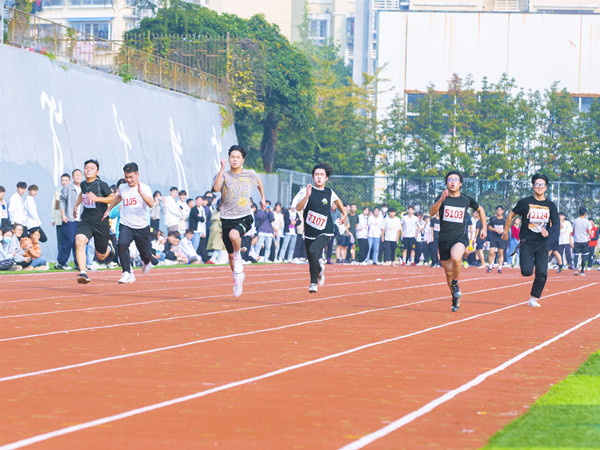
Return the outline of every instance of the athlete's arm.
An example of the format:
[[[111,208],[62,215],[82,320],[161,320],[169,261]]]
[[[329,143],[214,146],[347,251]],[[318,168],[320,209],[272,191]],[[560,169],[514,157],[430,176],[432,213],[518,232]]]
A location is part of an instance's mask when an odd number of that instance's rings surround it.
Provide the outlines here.
[[[510,211],[505,222],[503,234],[502,232],[502,239],[504,240],[508,240],[509,236],[509,231],[512,224],[514,218],[516,214],[512,211]]]
[[[109,215],[111,210],[122,200],[122,198],[118,192],[114,197],[112,201],[108,206],[103,216],[102,220],[106,219]]]
[[[306,188],[306,193],[305,197],[300,200],[296,205],[296,210],[303,210],[305,207],[310,197],[312,190],[312,184],[309,183]]]
[[[439,210],[441,207],[442,203],[446,198],[448,195],[448,191],[449,190],[445,189],[440,196],[440,198],[431,206],[430,211],[430,217],[432,217],[439,212]]]
[[[152,208],[155,204],[153,199],[151,195],[144,194],[143,190],[140,183],[138,181],[138,192],[142,198],[145,203],[146,203],[148,207]],[[121,198],[119,194],[116,195],[120,198]],[[110,204],[114,203],[114,201]]]
[[[79,206],[82,202],[82,193],[80,192],[74,206],[73,212],[73,216],[75,220],[77,217],[77,210]]]
[[[487,236],[487,222],[484,208],[480,204],[480,206],[477,211],[480,217],[480,219],[482,223],[482,229],[480,235],[480,239],[485,239]]]
[[[213,193],[214,192],[220,192],[220,191],[222,187],[223,179],[223,175],[226,164],[226,160],[225,159],[221,159],[221,167],[219,172],[215,178],[212,188]]]

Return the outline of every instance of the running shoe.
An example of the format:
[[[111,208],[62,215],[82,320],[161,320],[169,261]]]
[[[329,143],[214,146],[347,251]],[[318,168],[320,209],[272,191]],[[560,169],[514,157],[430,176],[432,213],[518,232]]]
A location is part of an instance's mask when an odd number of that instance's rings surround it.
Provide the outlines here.
[[[461,296],[462,295],[460,289],[458,285],[458,282],[454,282],[452,286],[452,311],[454,312],[458,310],[459,308]]]
[[[126,284],[133,283],[135,280],[135,276],[133,273],[129,272],[123,272],[122,277],[119,279],[118,283],[121,284]]]
[[[78,275],[77,282],[80,284],[87,284],[91,281],[88,277],[86,273],[83,272]]]
[[[142,261],[142,274],[147,275],[150,271],[152,266],[151,262],[146,263]]]
[[[109,255],[102,261],[111,261],[114,259],[116,252],[113,245],[111,241],[109,239],[108,244]]]
[[[498,268],[498,273],[501,274],[502,273],[502,269],[500,268]]]
[[[583,270],[580,272],[580,276],[586,276],[585,272]]]
[[[492,271],[492,266],[491,265],[489,266],[488,267],[487,273],[491,273]]]
[[[468,268],[469,266],[470,265],[466,262],[468,261],[463,261],[463,266],[464,268]]]
[[[557,273],[561,273],[564,269],[564,266],[561,265],[561,267],[560,265],[557,271]]]
[[[234,273],[233,276],[234,278],[234,282],[233,293],[235,297],[239,297],[242,294],[243,290],[243,283],[245,279],[245,273],[243,272]]]
[[[69,266],[65,264],[66,265],[62,265],[58,263],[54,266],[54,269],[59,270],[63,270],[68,271],[72,270],[72,267]]]
[[[541,307],[541,305],[539,304],[535,298],[531,297],[529,300],[528,305],[531,307]]]
[[[579,275],[578,271],[576,270],[575,269],[574,274],[575,276]]]
[[[318,278],[318,284],[319,286],[323,286],[325,281],[325,276],[324,272],[325,270],[325,266],[321,260],[320,262],[320,272]]]
[[[318,287],[316,283],[312,283],[309,285],[308,292],[311,293],[316,293],[318,291]]]

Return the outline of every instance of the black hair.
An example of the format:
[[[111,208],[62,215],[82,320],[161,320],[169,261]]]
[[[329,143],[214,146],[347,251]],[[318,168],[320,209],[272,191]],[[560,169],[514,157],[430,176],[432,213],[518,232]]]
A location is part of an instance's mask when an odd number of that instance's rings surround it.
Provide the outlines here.
[[[504,207],[501,205],[497,205],[495,209],[496,209],[496,210],[500,208],[500,209],[504,210]]]
[[[178,195],[187,195],[187,192],[184,190],[180,190],[178,193]]]
[[[179,239],[180,239],[180,236],[178,232],[176,231],[172,231],[168,233],[168,237],[175,237]]]
[[[388,209],[388,213],[397,212],[397,210],[393,207],[391,207]]]
[[[0,192],[6,192],[6,191],[5,187],[0,185]]]
[[[62,179],[62,177],[66,177],[70,179],[72,177],[67,173],[66,172],[62,174],[61,177]]]
[[[131,173],[135,172],[137,173],[139,171],[138,166],[135,162],[131,162],[126,164],[125,165],[123,168],[123,172],[126,173]]]
[[[458,175],[459,177],[460,182],[463,183],[463,176],[461,172],[457,170],[452,170],[448,172],[445,177],[445,184],[447,184],[447,179],[448,181],[449,176],[454,175]]]
[[[238,151],[242,154],[242,158],[246,158],[247,153],[244,147],[240,145],[233,145],[229,148],[228,155],[230,155],[234,151]]]
[[[123,178],[122,178],[118,180],[116,185],[118,190],[118,188],[121,184],[126,183],[126,180]]]
[[[559,217],[561,215],[566,217],[566,214],[563,212],[559,212]]]
[[[194,231],[194,230],[189,228],[187,229],[186,230],[184,234],[192,233],[193,235]]]
[[[586,208],[582,206],[581,208],[580,206],[578,213],[579,211],[579,216],[583,216],[587,213],[587,209]]]
[[[531,181],[532,185],[536,183],[534,182],[539,179],[541,179],[545,181],[546,185],[550,184],[549,183],[549,180],[547,176],[539,173],[535,173],[531,178]]]
[[[37,185],[33,184],[29,186],[28,190],[31,191],[38,191],[39,189],[39,187]]]
[[[195,200],[201,199],[204,199],[204,197],[200,195],[198,196],[197,197],[196,195]]]
[[[16,184],[17,189],[18,188],[22,188],[23,189],[27,188],[27,183],[22,181],[21,181]]]
[[[173,186],[168,190],[171,192],[174,190],[177,191],[179,191],[177,187]]]
[[[158,195],[162,195],[160,191],[159,190],[155,190],[157,191],[154,191],[153,196],[153,198],[156,197],[157,193]]]
[[[326,172],[326,177],[328,178],[332,175],[333,171],[332,167],[327,163],[323,162],[321,162],[314,166],[311,173],[314,176],[315,171],[318,169],[322,169]]]
[[[415,209],[413,205],[409,205],[407,209],[408,210],[409,209],[413,209],[414,210]]]
[[[98,171],[99,169],[99,162],[97,160],[93,159],[90,159],[84,162],[84,168],[88,163],[92,163],[96,165]]]
[[[74,169],[72,172],[72,176],[74,176],[75,172],[80,172],[81,174],[81,170],[79,169]]]

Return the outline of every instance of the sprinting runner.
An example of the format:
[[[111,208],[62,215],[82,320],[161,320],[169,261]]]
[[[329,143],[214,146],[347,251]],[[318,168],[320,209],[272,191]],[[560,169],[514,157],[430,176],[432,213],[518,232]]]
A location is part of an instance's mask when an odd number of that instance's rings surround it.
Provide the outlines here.
[[[304,241],[309,264],[310,279],[309,292],[316,293],[319,285],[323,286],[325,279],[324,270],[325,266],[320,260],[323,250],[334,235],[334,225],[331,214],[331,207],[334,202],[341,213],[336,225],[343,224],[346,219],[346,214],[343,204],[334,191],[324,186],[334,170],[326,163],[318,163],[312,170],[314,186],[310,184],[300,190],[292,202],[292,206],[298,211],[303,210],[304,224]]]
[[[461,293],[458,283],[464,254],[469,243],[468,232],[467,207],[477,211],[483,226],[480,235],[483,240],[487,234],[486,218],[484,208],[477,203],[474,199],[460,192],[463,180],[463,175],[459,171],[451,170],[445,177],[446,189],[437,198],[430,210],[430,215],[434,216],[439,210],[440,216],[439,251],[441,263],[446,273],[447,282],[452,296],[452,312],[458,311],[460,304]]]
[[[131,268],[130,245],[134,240],[142,261],[142,273],[147,274],[151,267],[151,238],[149,220],[149,213],[154,204],[151,188],[147,185],[139,182],[139,168],[135,162],[129,162],[123,168],[125,182],[119,185],[117,193],[105,212],[103,216],[103,221],[107,218],[111,210],[121,202],[118,243],[119,257],[123,273],[118,283],[126,284],[135,282],[135,276]]]
[[[535,174],[531,179],[534,195],[520,199],[507,217],[501,239],[508,240],[510,227],[515,215],[521,216],[522,224],[520,232],[520,267],[522,276],[531,276],[535,272],[535,277],[530,294],[529,307],[541,307],[538,302],[541,297],[547,279],[548,257],[548,238],[551,234],[559,232],[560,223],[557,207],[553,202],[545,198],[545,194],[549,181],[545,175]]]
[[[490,244],[488,258],[488,274],[492,271],[496,254],[496,249],[498,252],[498,273],[502,273],[502,268],[504,261],[504,241],[502,241],[501,236],[505,226],[504,209],[500,204],[496,208],[496,215],[489,220],[488,225],[488,236]]]
[[[243,282],[245,277],[241,252],[242,237],[252,228],[253,220],[250,198],[253,190],[256,186],[261,196],[261,206],[266,210],[266,202],[261,180],[254,170],[244,169],[243,165],[246,155],[246,151],[241,145],[234,145],[228,150],[230,170],[225,171],[226,159],[221,159],[221,169],[214,179],[212,192],[221,192],[221,205],[220,209],[223,241],[228,253],[230,267],[232,271],[234,280],[233,295],[238,298],[243,293]]]
[[[84,172],[85,180],[80,183],[81,191],[74,205],[73,217],[76,218],[79,205],[84,204],[80,222],[75,239],[75,243],[77,264],[80,272],[77,280],[81,285],[91,282],[86,273],[86,253],[85,248],[90,239],[94,237],[95,252],[100,262],[106,259],[110,260],[115,256],[115,251],[110,240],[110,224],[102,219],[108,205],[112,202],[114,195],[107,183],[98,178],[99,164],[97,160],[89,159],[84,164]]]

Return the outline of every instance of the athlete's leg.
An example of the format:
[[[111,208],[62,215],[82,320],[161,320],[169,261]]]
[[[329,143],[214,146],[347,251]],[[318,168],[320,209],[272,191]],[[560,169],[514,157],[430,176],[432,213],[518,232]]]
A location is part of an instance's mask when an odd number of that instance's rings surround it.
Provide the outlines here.
[[[496,252],[496,248],[492,247],[490,247],[488,254],[488,267],[493,267],[494,259],[495,261]]]
[[[548,241],[541,241],[534,246],[533,256],[535,268],[535,276],[530,295],[536,299],[541,298],[544,287],[546,283],[548,266],[547,261],[548,245]]]
[[[151,246],[151,236],[149,227],[141,229],[133,229],[133,237],[135,241],[136,246],[140,254],[141,260],[146,264],[150,264],[152,259]]]
[[[119,227],[118,250],[119,254],[119,258],[121,265],[123,273],[131,272],[131,267],[130,244],[134,239],[134,235],[132,230],[128,227],[124,225],[120,224]]]
[[[228,234],[231,244],[233,248],[233,253],[228,253],[229,260],[229,264],[232,271],[236,270],[235,269],[235,260],[237,259],[239,260],[238,267],[238,272],[243,270],[241,259],[241,235],[237,229],[231,229]]]
[[[460,276],[462,265],[462,261],[465,251],[465,246],[462,242],[458,242],[452,246],[450,253],[451,258],[442,262],[446,275],[448,285],[452,294],[453,291],[453,281],[458,282]]]
[[[317,284],[319,276],[321,270],[320,261],[319,261],[322,255],[323,249],[327,247],[327,246],[331,237],[323,235],[318,236],[315,240],[305,239],[305,246],[309,263],[310,281],[311,284]]]
[[[76,261],[80,272],[85,272],[86,268],[86,246],[89,240],[86,235],[82,234],[76,234],[75,239]]]
[[[501,268],[502,268],[504,260],[504,248],[500,247],[498,250],[499,260],[498,264],[500,269]]]

